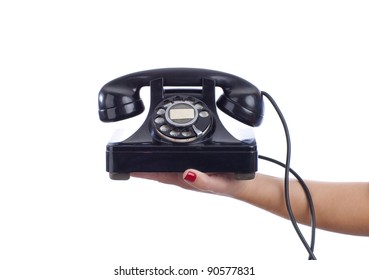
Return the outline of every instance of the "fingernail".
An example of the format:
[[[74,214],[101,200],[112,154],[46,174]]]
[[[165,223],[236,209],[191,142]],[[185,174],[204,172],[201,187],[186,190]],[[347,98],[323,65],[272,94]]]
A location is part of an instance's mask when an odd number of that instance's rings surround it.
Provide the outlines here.
[[[194,172],[189,171],[185,176],[184,179],[190,182],[194,182],[195,181],[197,176],[196,175]]]

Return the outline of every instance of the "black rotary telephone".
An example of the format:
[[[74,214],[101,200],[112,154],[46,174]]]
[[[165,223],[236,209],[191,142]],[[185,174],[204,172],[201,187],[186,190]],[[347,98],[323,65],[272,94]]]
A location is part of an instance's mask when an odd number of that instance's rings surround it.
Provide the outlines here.
[[[262,122],[264,108],[262,96],[260,92],[254,85],[243,79],[227,73],[212,70],[189,68],[164,68],[133,73],[120,77],[104,85],[99,94],[99,112],[100,120],[104,122],[115,122],[136,116],[144,111],[144,105],[140,97],[140,89],[145,86],[150,86],[151,94],[151,103],[148,115],[141,127],[130,137],[124,141],[115,143],[108,143],[106,154],[106,167],[111,179],[128,179],[130,172],[182,172],[190,167],[206,172],[230,172],[235,174],[237,179],[253,179],[257,170],[257,147],[256,142],[253,138],[242,141],[236,139],[225,129],[218,116],[215,104],[221,110],[238,121],[253,127],[258,125]],[[215,87],[220,87],[224,92],[215,103]]]

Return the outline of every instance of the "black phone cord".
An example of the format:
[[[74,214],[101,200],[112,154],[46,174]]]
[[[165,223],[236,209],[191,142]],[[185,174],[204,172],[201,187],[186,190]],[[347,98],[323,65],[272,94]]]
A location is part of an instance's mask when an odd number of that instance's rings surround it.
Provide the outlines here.
[[[272,162],[281,166],[285,168],[284,181],[284,190],[285,200],[287,211],[293,226],[300,239],[307,251],[309,255],[309,260],[316,260],[314,253],[315,240],[316,222],[315,212],[312,198],[309,190],[307,186],[303,180],[294,170],[290,168],[291,154],[291,141],[289,132],[287,124],[285,119],[281,111],[278,106],[274,100],[269,94],[265,92],[261,92],[262,96],[266,97],[272,105],[276,111],[282,123],[285,133],[287,145],[286,159],[286,163],[284,164],[276,160],[260,155],[259,158],[265,160]],[[306,240],[301,231],[297,223],[291,207],[289,192],[289,173],[292,173],[300,183],[304,191],[308,201],[310,211],[311,219],[311,244],[309,245]]]

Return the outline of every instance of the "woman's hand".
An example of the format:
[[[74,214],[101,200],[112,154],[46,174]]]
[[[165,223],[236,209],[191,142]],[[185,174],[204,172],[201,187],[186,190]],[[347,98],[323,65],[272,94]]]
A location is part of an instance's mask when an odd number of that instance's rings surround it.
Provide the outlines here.
[[[238,198],[241,194],[246,186],[253,183],[251,181],[247,180],[238,180],[234,179],[234,174],[228,173],[204,173],[194,169],[189,169],[182,173],[135,173],[131,173],[131,177],[136,177],[153,180],[163,183],[168,184],[176,185],[186,189],[209,193],[210,193]]]

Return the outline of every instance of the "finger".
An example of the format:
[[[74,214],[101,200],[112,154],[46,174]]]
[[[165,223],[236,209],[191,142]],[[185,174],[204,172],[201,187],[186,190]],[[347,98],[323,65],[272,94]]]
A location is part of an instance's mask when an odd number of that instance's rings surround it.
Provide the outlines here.
[[[189,185],[203,192],[207,192],[212,193],[226,195],[228,196],[232,195],[241,188],[240,181],[234,179],[234,174],[226,173],[207,174],[197,170],[193,169],[187,169],[183,174],[183,180]]]
[[[146,179],[157,181],[163,183],[170,184],[174,184],[180,181],[182,181],[181,178],[181,173],[170,173],[152,172],[132,172],[131,175],[132,177],[136,177]]]
[[[161,183],[167,184],[176,185],[183,188],[193,190],[197,190],[183,181],[182,177],[182,173],[174,173],[154,172],[132,172],[131,175],[133,177],[157,181]]]

